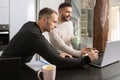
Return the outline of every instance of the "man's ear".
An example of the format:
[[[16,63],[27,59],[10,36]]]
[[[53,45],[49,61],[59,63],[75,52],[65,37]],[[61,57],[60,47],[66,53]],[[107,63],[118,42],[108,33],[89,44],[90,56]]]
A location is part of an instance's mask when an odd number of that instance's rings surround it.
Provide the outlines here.
[[[47,22],[47,21],[46,17],[43,17],[42,20],[43,22]]]
[[[60,13],[62,13],[62,10],[60,9],[57,11]]]

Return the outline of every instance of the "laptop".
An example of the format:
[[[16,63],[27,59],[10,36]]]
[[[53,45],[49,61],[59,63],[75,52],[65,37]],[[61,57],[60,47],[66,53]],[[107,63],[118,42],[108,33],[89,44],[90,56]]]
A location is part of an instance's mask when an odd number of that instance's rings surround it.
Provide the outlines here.
[[[103,67],[118,61],[120,60],[120,41],[107,41],[106,46],[104,53],[99,53],[99,55],[98,60],[96,60],[89,65],[92,65],[98,67]]]
[[[20,58],[16,57],[17,58],[0,58],[0,80],[20,80],[20,61],[21,63]]]

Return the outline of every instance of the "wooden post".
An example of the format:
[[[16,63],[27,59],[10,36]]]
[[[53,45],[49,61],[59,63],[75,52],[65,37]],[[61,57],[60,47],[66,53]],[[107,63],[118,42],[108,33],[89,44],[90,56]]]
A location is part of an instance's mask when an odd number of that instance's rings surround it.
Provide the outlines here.
[[[93,47],[98,49],[100,52],[104,52],[106,46],[106,42],[108,38],[108,34],[109,24],[108,16],[109,10],[109,0],[96,0],[96,3],[94,9],[94,17],[93,32]]]

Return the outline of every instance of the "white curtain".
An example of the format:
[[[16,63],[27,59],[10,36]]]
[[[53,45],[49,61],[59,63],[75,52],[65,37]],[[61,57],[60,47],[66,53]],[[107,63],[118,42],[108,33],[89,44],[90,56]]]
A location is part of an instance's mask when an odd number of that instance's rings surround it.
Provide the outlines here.
[[[109,30],[108,39],[109,41],[113,41],[120,40],[120,7],[118,6],[114,6],[116,7],[111,7],[110,10],[109,25]]]

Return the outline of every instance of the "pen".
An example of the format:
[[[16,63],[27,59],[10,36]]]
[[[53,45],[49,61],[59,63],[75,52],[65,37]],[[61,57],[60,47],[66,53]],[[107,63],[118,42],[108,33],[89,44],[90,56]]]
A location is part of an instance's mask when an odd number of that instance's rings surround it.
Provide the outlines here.
[[[51,64],[47,62],[42,60],[39,60],[40,62],[46,64]]]

